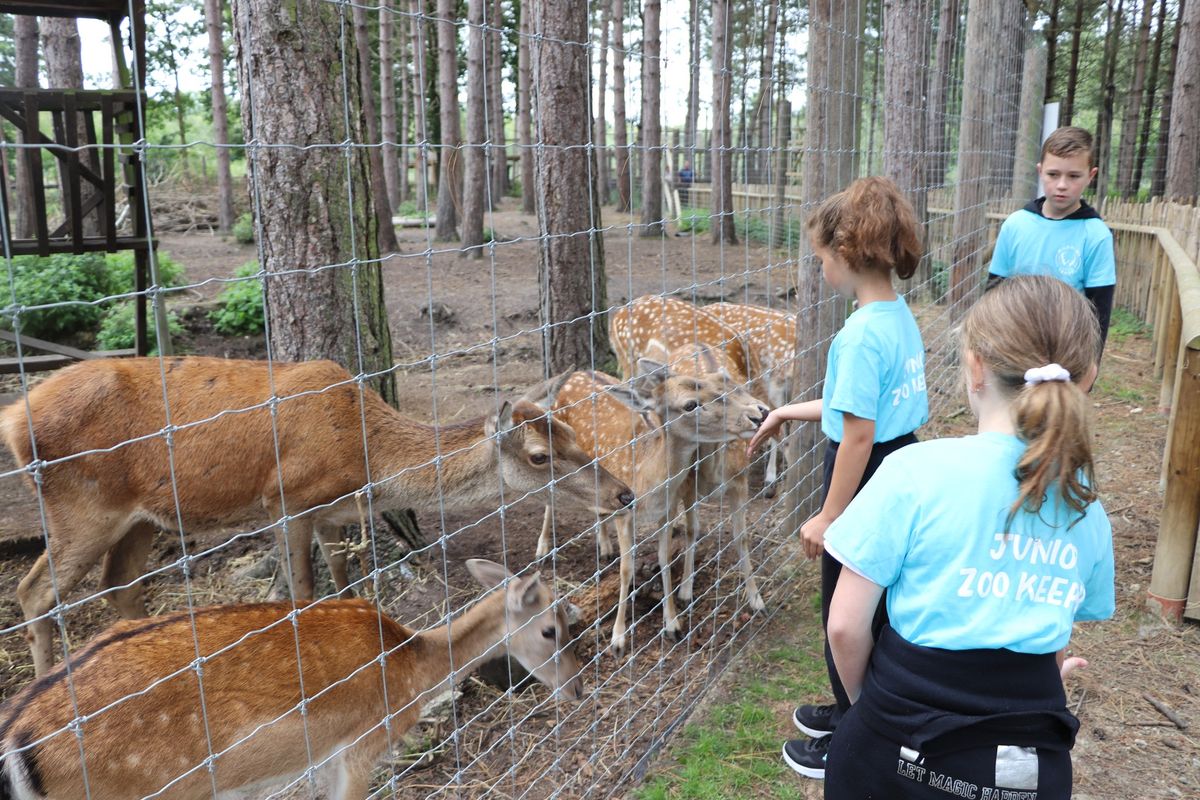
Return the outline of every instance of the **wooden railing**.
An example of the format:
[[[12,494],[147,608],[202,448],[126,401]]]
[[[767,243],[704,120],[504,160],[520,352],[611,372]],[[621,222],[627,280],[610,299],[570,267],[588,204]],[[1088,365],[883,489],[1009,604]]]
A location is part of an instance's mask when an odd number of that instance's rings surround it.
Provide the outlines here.
[[[1154,376],[1161,380],[1159,404],[1170,419],[1162,469],[1163,507],[1148,598],[1149,605],[1169,619],[1200,619],[1200,550],[1197,546],[1197,533],[1200,526],[1200,268],[1200,207],[1164,202],[1137,203],[1119,201],[1106,203],[1100,211],[1114,233],[1118,266],[1116,302],[1153,327]]]

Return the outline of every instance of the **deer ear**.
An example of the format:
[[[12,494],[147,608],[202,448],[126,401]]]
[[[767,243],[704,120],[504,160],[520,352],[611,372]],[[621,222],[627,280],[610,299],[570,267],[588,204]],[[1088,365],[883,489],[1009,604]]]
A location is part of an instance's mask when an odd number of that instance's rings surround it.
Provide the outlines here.
[[[666,365],[653,359],[642,357],[636,361],[637,374],[631,377],[631,385],[636,392],[645,396],[653,395],[655,391],[668,377],[669,371]]]
[[[539,406],[546,411],[554,406],[559,392],[567,381],[573,376],[575,371],[573,367],[559,374],[543,381],[532,387],[523,395],[521,399]]]
[[[503,435],[512,430],[514,426],[513,417],[513,406],[510,401],[506,400],[502,402],[496,415],[488,417],[485,423],[485,432],[489,438],[498,434]]]
[[[465,562],[467,568],[471,575],[483,586],[488,589],[492,589],[502,584],[509,575],[507,571],[502,565],[486,559],[472,558]]]
[[[514,612],[524,612],[531,608],[537,607],[542,584],[540,572],[531,575],[515,579],[510,582],[507,591],[507,607]]]

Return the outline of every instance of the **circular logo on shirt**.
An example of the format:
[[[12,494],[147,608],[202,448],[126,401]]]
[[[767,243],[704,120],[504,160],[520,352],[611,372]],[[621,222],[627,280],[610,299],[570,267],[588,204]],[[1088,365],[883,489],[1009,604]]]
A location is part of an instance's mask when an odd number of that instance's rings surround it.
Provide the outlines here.
[[[1080,250],[1076,247],[1070,245],[1059,248],[1055,256],[1056,268],[1060,275],[1067,277],[1075,275],[1079,270],[1082,260]]]

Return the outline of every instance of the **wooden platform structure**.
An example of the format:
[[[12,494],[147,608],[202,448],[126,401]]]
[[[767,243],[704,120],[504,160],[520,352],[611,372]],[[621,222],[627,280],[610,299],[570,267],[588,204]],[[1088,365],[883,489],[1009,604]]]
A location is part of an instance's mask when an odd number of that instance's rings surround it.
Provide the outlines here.
[[[146,299],[153,243],[139,143],[144,140],[145,92],[145,0],[95,0],[91,2],[48,2],[24,0],[18,2],[0,2],[0,12],[25,15],[100,19],[108,22],[112,35],[117,90],[98,90],[19,88],[0,88],[0,117],[15,126],[22,146],[18,156],[28,168],[34,231],[31,239],[13,237],[12,203],[6,183],[0,180],[0,209],[4,216],[3,253],[7,256],[133,251],[135,258],[135,349],[94,354],[21,335],[20,348],[38,350],[51,355],[0,360],[0,373],[54,368],[84,358],[148,353]],[[61,178],[59,192],[64,221],[51,229],[43,167],[47,155],[57,162]],[[127,63],[120,26],[129,16],[129,40],[134,57],[134,72]],[[123,231],[119,228],[118,207],[125,203],[133,230]],[[158,326],[161,341],[166,332],[165,317]],[[16,341],[14,334],[0,331],[0,338]]]

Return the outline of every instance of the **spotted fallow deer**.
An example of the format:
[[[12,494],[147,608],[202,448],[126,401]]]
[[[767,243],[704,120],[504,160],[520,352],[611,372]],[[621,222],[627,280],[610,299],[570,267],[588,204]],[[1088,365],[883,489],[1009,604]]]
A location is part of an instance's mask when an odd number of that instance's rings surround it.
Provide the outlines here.
[[[750,386],[748,376],[759,370],[757,358],[745,345],[737,331],[714,316],[686,303],[668,298],[644,297],[610,314],[610,338],[623,370],[643,354],[699,344],[709,347],[716,363],[688,358],[671,366],[681,373],[701,377],[718,374],[730,389]],[[749,461],[744,447],[737,443],[700,445],[695,480],[686,481],[681,497],[686,513],[689,539],[697,538],[699,524],[697,500],[728,499],[735,547],[737,551],[747,602],[751,610],[760,611],[764,605],[753,574],[746,534],[746,506],[749,500]],[[692,587],[686,580],[681,581],[680,598],[690,600]]]
[[[333,547],[338,526],[361,519],[354,494],[371,482],[375,510],[414,508],[416,512],[477,507],[500,500],[545,492],[553,480],[557,495],[603,515],[624,510],[634,499],[628,487],[602,469],[594,473],[593,459],[575,444],[574,432],[525,399],[502,403],[496,415],[435,427],[406,418],[332,362],[274,363],[192,357],[86,361],[61,371],[29,391],[28,398],[0,412],[0,432],[43,501],[49,546],[17,588],[38,675],[52,666],[50,611],[102,557],[102,585],[119,613],[128,619],[145,614],[140,581],[155,529],[188,530],[236,524],[265,511],[276,521],[281,553],[286,553],[294,599],[313,598],[311,540],[315,529],[339,591],[348,585],[345,550]]]
[[[637,533],[658,532],[658,555],[663,591],[664,631],[674,638],[680,631],[671,574],[671,517],[693,468],[697,450],[703,444],[732,442],[750,437],[769,411],[749,393],[718,374],[715,358],[706,348],[689,345],[672,352],[669,359],[676,365],[698,361],[708,366],[691,377],[648,357],[637,360],[637,372],[626,385],[601,372],[576,372],[540,402],[553,411],[555,418],[567,421],[576,432],[580,446],[595,457],[605,469],[631,484],[637,496],[633,514],[614,518],[620,556],[620,590],[611,646],[620,653],[626,645],[628,596],[633,576],[633,549]],[[689,536],[684,552],[680,599],[690,602],[694,568],[694,537]],[[550,548],[551,509],[547,507],[538,551],[540,556]]]
[[[755,305],[720,302],[703,306],[703,311],[716,317],[738,332],[747,346],[755,355],[760,371],[751,376],[757,383],[756,390],[774,409],[791,401],[791,382],[796,340],[796,318],[794,314]],[[771,438],[764,482],[767,486],[766,497],[773,497],[778,476],[780,446],[778,438]]]
[[[0,797],[18,800],[122,800],[151,796],[173,800],[227,797],[234,790],[284,783],[316,764],[331,781],[330,799],[366,798],[373,765],[396,738],[416,722],[425,703],[478,664],[506,650],[537,678],[566,700],[580,700],[583,690],[565,616],[551,589],[537,574],[516,578],[491,561],[468,560],[468,571],[492,591],[450,624],[417,633],[381,614],[373,604],[360,599],[328,600],[294,609],[292,602],[211,607],[114,624],[64,664],[19,692],[0,708]]]

